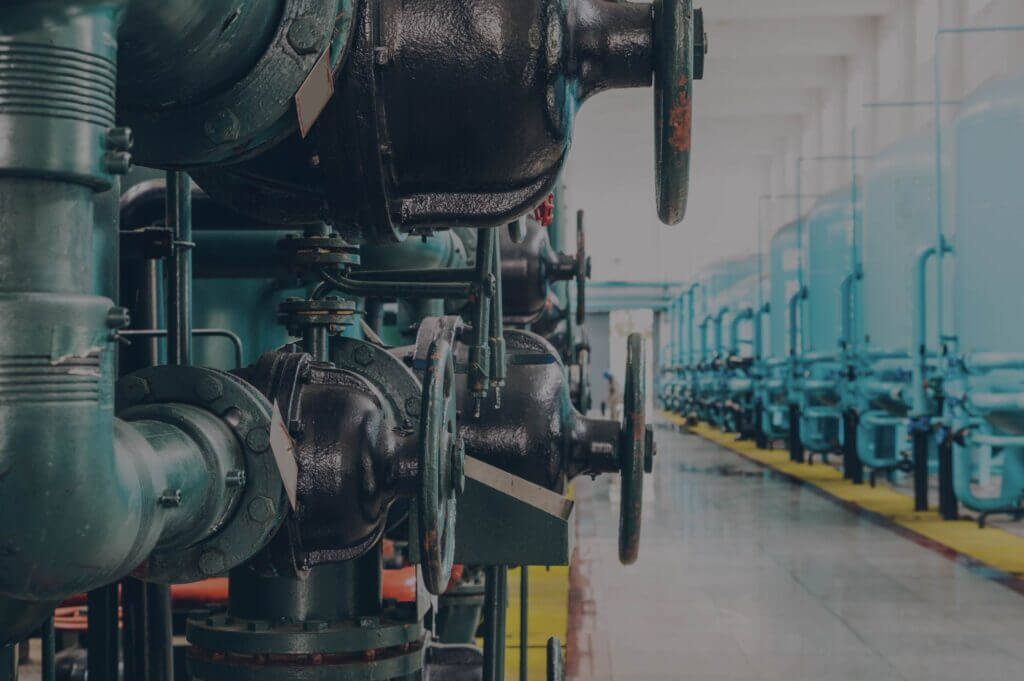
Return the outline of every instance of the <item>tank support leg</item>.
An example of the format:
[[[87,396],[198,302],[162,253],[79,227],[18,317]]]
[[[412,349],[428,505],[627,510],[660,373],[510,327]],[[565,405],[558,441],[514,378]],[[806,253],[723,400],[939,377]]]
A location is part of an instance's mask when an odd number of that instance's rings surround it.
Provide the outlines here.
[[[929,475],[928,465],[929,453],[929,430],[913,433],[914,499],[915,511],[928,511],[928,497]]]
[[[803,445],[801,440],[800,427],[799,406],[795,404],[789,404],[789,449],[791,462],[805,463],[805,454]]]
[[[505,669],[505,644],[507,597],[507,566],[490,566],[485,569],[485,601],[484,605],[485,623],[484,640],[483,681],[503,681]]]
[[[954,520],[958,518],[958,502],[954,491],[953,480],[953,441],[947,437],[939,445],[938,455],[939,467],[939,514],[945,520]]]
[[[844,414],[844,427],[843,464],[844,476],[855,484],[864,484],[864,468],[857,451],[857,414],[852,410],[847,410]]]

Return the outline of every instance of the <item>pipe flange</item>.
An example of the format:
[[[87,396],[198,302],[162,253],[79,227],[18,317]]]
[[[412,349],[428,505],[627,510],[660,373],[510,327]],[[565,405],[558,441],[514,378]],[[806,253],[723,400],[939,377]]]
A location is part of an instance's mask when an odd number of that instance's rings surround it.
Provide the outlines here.
[[[350,244],[335,233],[322,236],[307,236],[289,235],[278,243],[278,247],[289,270],[300,272],[312,271],[317,272],[324,268],[337,269],[360,265],[359,248]]]
[[[278,305],[278,321],[294,335],[300,335],[303,328],[309,326],[327,326],[330,333],[337,334],[358,320],[355,301],[333,297],[327,297],[322,299],[289,298]]]
[[[394,620],[387,617],[362,617],[344,621],[306,620],[302,621],[282,620],[255,620],[222,615],[215,615],[202,620],[188,620],[187,625],[187,638],[190,644],[201,651],[200,656],[206,651],[236,655],[284,655],[311,654],[334,655],[386,649],[418,642],[423,638],[422,622]]]
[[[322,55],[329,51],[331,71],[345,62],[351,42],[353,0],[285,0],[277,30],[264,54],[245,76],[220,93],[205,100],[160,108],[118,111],[118,119],[134,130],[138,139],[134,156],[143,165],[158,167],[194,168],[247,159],[278,143],[298,128],[295,99],[300,88]]]
[[[257,389],[231,374],[214,369],[186,366],[160,366],[143,369],[123,378],[116,385],[116,402],[119,412],[137,406],[166,403],[187,404],[210,412],[220,418],[234,434],[242,451],[245,470],[244,489],[234,511],[215,534],[187,548],[165,552],[154,552],[133,574],[143,580],[163,583],[196,581],[222,574],[248,560],[268,544],[282,522],[287,506],[287,501],[280,473],[270,445],[271,405]]]
[[[382,347],[368,342],[346,337],[339,337],[333,343],[331,360],[337,367],[357,373],[375,385],[391,407],[397,423],[402,425],[403,429],[412,429],[418,427],[420,419],[420,404],[423,396],[420,382],[412,370],[399,359]]]

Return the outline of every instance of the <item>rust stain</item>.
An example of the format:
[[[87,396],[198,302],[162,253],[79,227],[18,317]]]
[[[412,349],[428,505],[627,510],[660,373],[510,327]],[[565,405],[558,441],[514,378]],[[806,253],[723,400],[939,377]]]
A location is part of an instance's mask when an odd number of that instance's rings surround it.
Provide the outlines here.
[[[668,143],[678,152],[689,152],[691,147],[692,104],[686,91],[684,90],[679,93],[678,103],[674,104],[670,112],[669,125],[672,131]]]

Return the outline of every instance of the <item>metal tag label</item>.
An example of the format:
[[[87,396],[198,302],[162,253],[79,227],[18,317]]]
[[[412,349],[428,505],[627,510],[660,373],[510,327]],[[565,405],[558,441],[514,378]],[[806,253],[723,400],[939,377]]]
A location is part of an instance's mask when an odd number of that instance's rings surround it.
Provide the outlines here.
[[[306,137],[334,94],[334,85],[329,56],[329,47],[320,56],[295,95],[295,102],[300,134],[302,138]]]
[[[298,472],[294,449],[294,443],[289,433],[279,408],[278,403],[275,399],[272,409],[272,421],[270,431],[270,444],[288,499],[293,510],[297,510],[297,478]]]

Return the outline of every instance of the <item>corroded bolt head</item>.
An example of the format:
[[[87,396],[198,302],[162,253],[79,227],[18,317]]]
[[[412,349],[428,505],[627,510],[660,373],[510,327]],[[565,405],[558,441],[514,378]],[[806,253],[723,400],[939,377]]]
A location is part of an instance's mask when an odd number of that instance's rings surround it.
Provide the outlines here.
[[[264,451],[269,447],[270,441],[270,435],[268,430],[264,427],[255,427],[249,431],[246,437],[246,444],[255,452],[259,453]]]
[[[247,510],[249,517],[254,521],[260,523],[264,523],[272,519],[274,515],[274,509],[272,500],[265,496],[258,496],[250,502]]]
[[[240,124],[236,115],[229,109],[222,109],[211,115],[205,122],[203,127],[204,133],[210,140],[216,143],[222,143],[234,141],[238,139],[240,132]]]
[[[150,394],[150,387],[148,381],[142,377],[134,376],[128,376],[122,380],[121,387],[123,397],[130,402],[135,403],[142,401]]]
[[[215,400],[223,395],[223,386],[219,380],[211,376],[203,376],[198,382],[195,387],[195,393],[201,399],[208,402]]]
[[[208,549],[200,555],[198,562],[199,568],[202,573],[209,576],[220,574],[225,571],[225,558],[222,552],[216,549]]]
[[[118,151],[129,151],[133,145],[133,134],[130,128],[126,127],[113,127],[108,130],[105,140],[105,148],[109,150]]]
[[[373,352],[370,348],[364,345],[359,345],[354,352],[354,360],[361,366],[368,366],[374,362]]]
[[[303,17],[293,21],[287,32],[287,39],[289,43],[296,52],[301,55],[314,53],[317,49],[320,35],[316,22],[309,18]]]
[[[128,173],[132,167],[132,158],[130,153],[125,151],[108,151],[104,157],[104,165],[106,172],[112,175],[123,175]]]
[[[264,631],[269,630],[270,626],[270,622],[263,620],[252,620],[248,621],[246,626],[249,631]]]

